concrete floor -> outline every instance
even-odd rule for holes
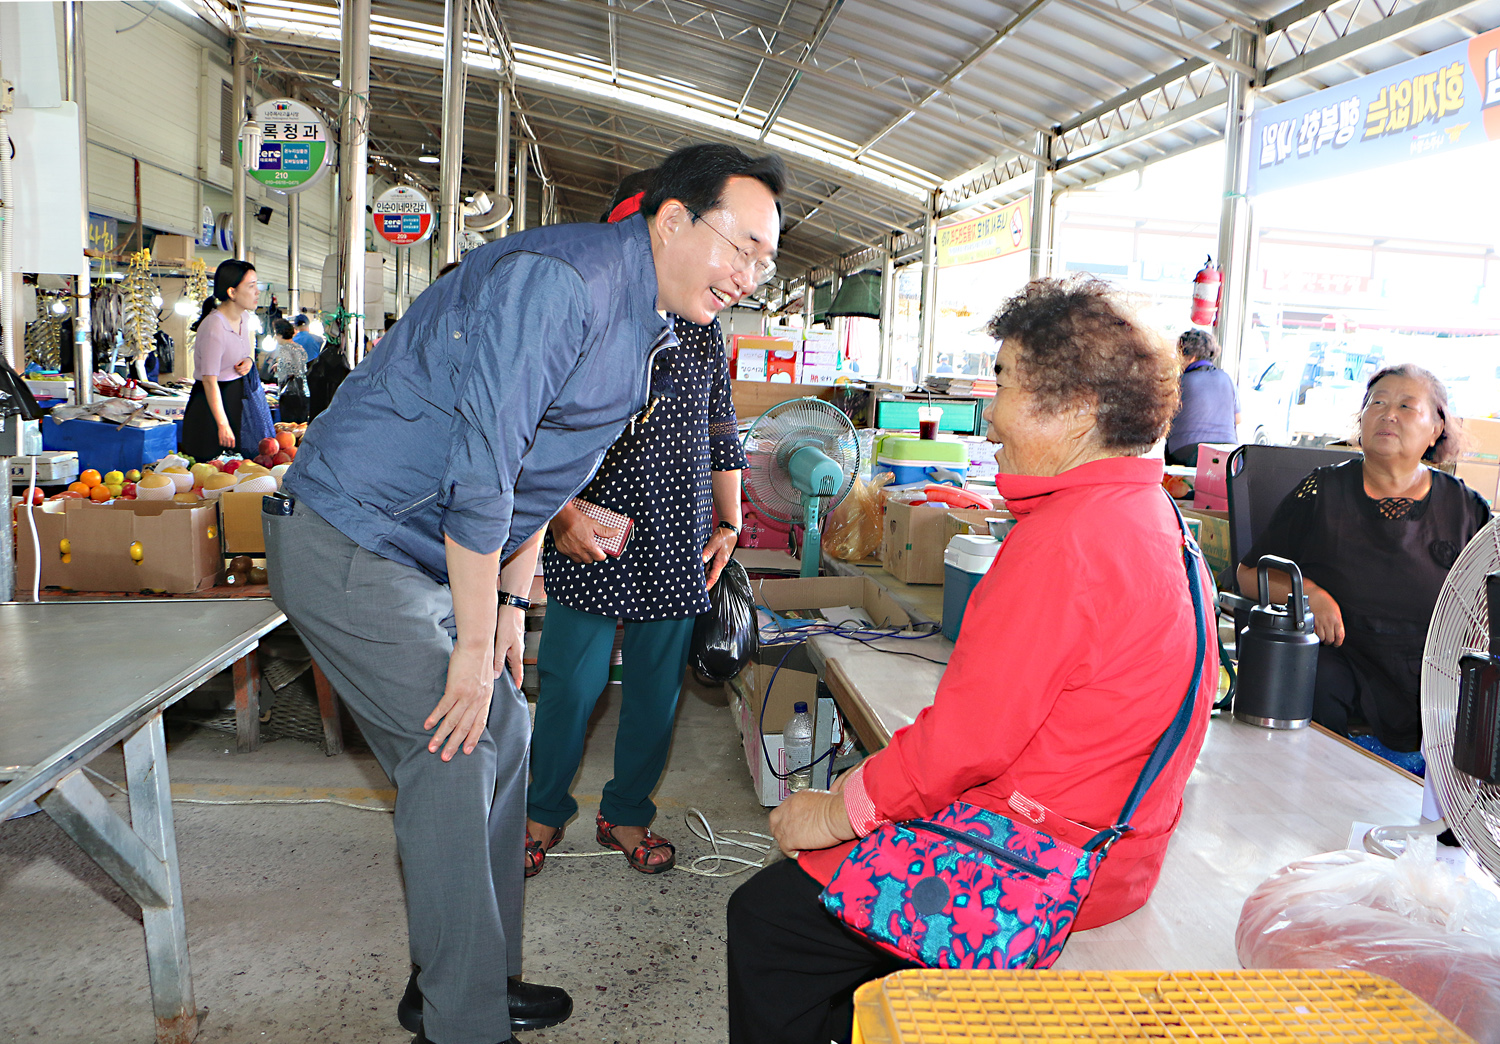
[[[409,1044],[393,1012],[409,971],[402,890],[389,814],[328,805],[198,805],[176,801],[174,807],[197,1006],[206,1010],[199,1039],[207,1044],[322,1043]],[[712,879],[676,872],[651,877],[628,870],[621,855],[558,860],[557,854],[601,852],[592,836],[598,796],[610,774],[619,689],[612,685],[596,714],[575,793],[583,810],[539,876],[527,884],[526,977],[569,989],[576,1011],[565,1025],[524,1035],[525,1044],[724,1040],[724,906],[743,877]],[[42,814],[0,824],[0,1039],[68,1044],[150,1044],[153,1034],[139,909]],[[190,726],[169,727],[169,762],[175,795],[217,800],[296,796],[313,789],[357,801],[389,801],[389,782],[363,745],[332,759],[312,744],[284,738],[238,756],[228,735]],[[685,689],[668,768],[658,791],[657,831],[676,842],[680,866],[711,849],[683,826],[688,806],[700,808],[716,829],[766,830],[764,813],[750,787],[740,744],[721,691]],[[118,750],[97,758],[92,767],[114,780],[124,778]]]

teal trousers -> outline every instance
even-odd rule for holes
[[[531,782],[526,813],[533,821],[560,828],[579,811],[570,790],[580,764],[588,721],[608,681],[617,619],[583,612],[549,601],[538,653],[539,693],[531,746]],[[615,744],[613,777],[603,789],[599,811],[610,824],[648,827],[657,809],[650,797],[664,769],[695,619],[624,622],[620,718]]]

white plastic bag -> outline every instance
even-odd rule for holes
[[[1334,852],[1294,862],[1261,883],[1245,901],[1236,934],[1237,956],[1245,969],[1356,969],[1393,979],[1424,1000],[1482,1044],[1500,1044],[1500,900],[1435,859],[1435,838],[1417,834],[1397,861],[1350,850]]]

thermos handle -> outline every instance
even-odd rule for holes
[[[1258,591],[1258,604],[1270,607],[1269,570],[1273,568],[1286,572],[1290,576],[1292,584],[1292,599],[1289,608],[1296,622],[1296,630],[1300,632],[1305,630],[1306,603],[1304,596],[1303,578],[1300,569],[1295,562],[1277,556],[1265,555],[1260,558],[1257,567]]]

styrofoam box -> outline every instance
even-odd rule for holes
[[[39,483],[54,484],[76,480],[80,472],[77,451],[45,451],[34,456],[15,457],[10,459],[9,472],[12,484],[28,484],[31,479],[33,459],[36,464],[36,478]]]

